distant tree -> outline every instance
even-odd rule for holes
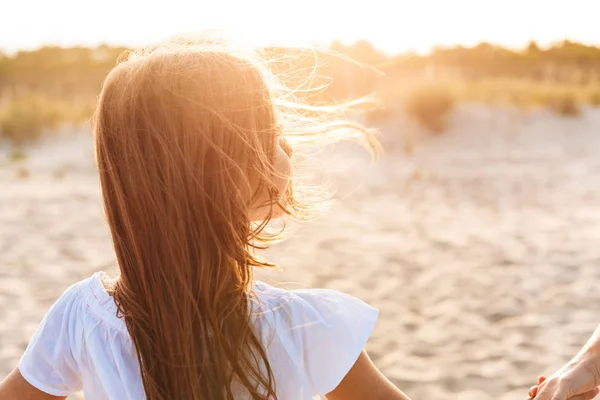
[[[311,84],[316,87],[329,85],[321,97],[328,99],[339,99],[367,94],[375,88],[373,66],[389,75],[417,76],[428,70],[448,72],[452,75],[472,79],[495,77],[547,79],[583,84],[600,78],[600,48],[565,40],[543,49],[533,40],[519,52],[489,43],[481,43],[472,47],[459,46],[434,48],[428,56],[411,53],[389,56],[364,39],[348,46],[337,40],[331,43],[329,50],[274,48],[263,49],[262,55],[269,63],[269,67],[293,87],[299,84],[307,84],[307,76],[312,75]],[[77,47],[67,48],[48,46],[29,51],[20,51],[11,55],[0,52],[0,95],[34,92],[57,97],[89,97],[97,94],[104,78],[126,48],[109,46],[104,44],[93,48]]]
[[[347,53],[349,48],[341,42],[337,40],[335,40],[330,44],[329,48],[334,52],[342,54],[346,54]]]
[[[375,65],[379,64],[387,59],[387,56],[381,51],[377,49],[369,42],[365,40],[360,40],[351,46],[348,50],[348,55],[355,60],[359,62],[371,65]]]
[[[534,55],[538,56],[541,52],[541,50],[536,41],[530,41],[527,46],[525,52],[526,54],[531,56]]]

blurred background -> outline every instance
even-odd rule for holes
[[[293,55],[295,62],[270,65],[278,73],[315,71],[311,83],[328,86],[311,94],[307,101],[336,102],[373,94],[379,103],[352,117],[380,130],[385,155],[375,164],[356,146],[339,146],[322,171],[336,190],[337,205],[315,223],[295,229],[289,240],[268,251],[283,270],[260,273],[263,278],[290,287],[328,287],[352,294],[380,309],[380,319],[367,348],[378,367],[413,399],[521,399],[539,375],[552,373],[576,353],[600,321],[600,57],[599,3],[594,0],[549,1],[385,0],[352,3],[339,0],[198,2],[173,0],[158,5],[139,0],[94,2],[70,0],[23,0],[0,5],[0,379],[14,367],[45,312],[66,287],[98,270],[116,271],[112,248],[102,210],[92,148],[89,121],[103,78],[124,50],[182,33],[224,28],[270,55]]]

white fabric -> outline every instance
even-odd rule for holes
[[[116,317],[116,306],[112,298],[104,289],[102,281],[106,276],[103,272],[99,272],[67,289],[47,313],[30,342],[19,364],[19,371],[29,383],[42,391],[55,396],[65,396],[83,389],[86,400],[137,400],[145,398],[137,357],[123,319]],[[261,338],[274,374],[278,400],[303,400],[325,395],[334,389],[354,364],[365,344],[376,322],[378,311],[352,296],[331,290],[313,289],[287,291],[256,281],[254,287],[259,301],[254,310],[256,332]]]

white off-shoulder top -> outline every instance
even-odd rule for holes
[[[108,277],[101,271],[69,287],[48,311],[31,340],[19,364],[20,373],[34,387],[51,395],[64,396],[83,390],[86,400],[139,400],[145,398],[137,356],[123,319],[117,316],[117,308],[113,299],[106,291],[102,282]],[[335,389],[356,361],[374,327],[378,313],[376,309],[349,295],[332,290],[322,289],[284,290],[256,281],[254,285],[258,310],[252,314],[257,333],[261,339],[274,375],[278,400],[303,400],[325,395]]]

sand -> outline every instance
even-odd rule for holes
[[[527,112],[465,104],[453,114],[449,131],[439,136],[426,135],[398,114],[380,123],[386,155],[374,165],[354,146],[339,146],[326,175],[338,190],[338,203],[320,220],[294,230],[289,240],[269,250],[273,260],[279,262],[283,271],[261,273],[262,278],[290,287],[327,287],[351,293],[380,309],[380,319],[367,347],[374,361],[387,376],[414,399],[522,399],[538,374],[551,373],[574,355],[600,321],[600,147],[600,110],[588,109],[578,118],[561,118],[542,110]],[[111,244],[103,218],[89,132],[51,139],[27,150],[27,160],[2,163],[0,175],[0,378],[13,369],[45,311],[67,286],[97,270],[114,271]],[[411,138],[413,155],[405,154],[407,136]]]

